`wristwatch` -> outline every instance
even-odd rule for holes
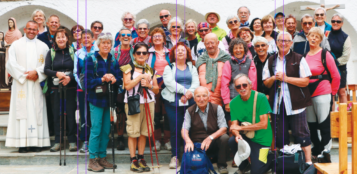
[[[213,140],[215,139],[211,136],[208,137],[212,140]]]

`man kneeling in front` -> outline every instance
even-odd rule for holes
[[[234,79],[234,83],[236,90],[240,95],[237,96],[230,102],[232,126],[229,128],[234,136],[230,137],[228,145],[233,153],[237,153],[237,144],[239,139],[244,139],[249,145],[251,149],[250,157],[251,163],[251,174],[265,174],[270,168],[272,159],[268,159],[269,148],[272,142],[272,130],[268,115],[271,111],[269,103],[265,95],[256,91],[251,90],[252,87],[250,79],[244,74],[238,74]],[[240,164],[236,164],[240,166],[236,174],[247,172],[249,163],[247,159]],[[240,131],[250,132],[250,133],[240,135]],[[253,108],[255,108],[255,112],[253,112]],[[252,120],[254,116],[256,120]]]
[[[193,151],[194,147],[194,143],[198,142],[201,143],[201,149],[206,151],[208,157],[217,157],[217,164],[219,173],[224,174],[228,174],[226,159],[226,156],[228,148],[228,142],[229,136],[226,134],[228,125],[226,123],[224,112],[221,106],[209,102],[209,90],[205,87],[199,86],[194,92],[194,99],[196,103],[187,109],[185,115],[183,126],[181,133],[184,140],[186,144],[185,147],[185,152]]]

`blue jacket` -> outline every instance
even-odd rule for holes
[[[41,34],[37,36],[37,40],[38,39],[45,43],[49,48],[53,48],[54,46],[54,40],[52,37],[51,40],[53,40],[52,44],[51,41],[50,42],[49,37],[51,37],[49,33],[49,31],[45,31],[47,32],[44,32]]]
[[[324,33],[326,37],[326,32],[330,32],[332,30],[332,26],[326,22],[324,22],[325,24]],[[315,22],[315,26],[317,27],[317,22]]]
[[[74,68],[73,72],[75,79],[76,80],[78,84],[81,89],[84,89],[83,82],[79,79],[81,78],[81,74],[84,75],[84,62],[87,57],[87,54],[93,54],[94,52],[94,47],[93,45],[89,53],[87,53],[87,51],[85,47],[83,47],[76,52],[75,55],[74,64]]]
[[[293,40],[293,44],[291,49],[295,52],[301,55],[304,55],[308,53],[310,49],[309,42],[306,37],[304,31],[302,31],[296,35]],[[329,43],[325,35],[320,45],[323,49],[325,49],[329,51],[331,50]]]
[[[115,41],[114,48],[118,46],[119,44],[120,46],[121,41],[120,43],[119,36],[119,32],[117,32],[117,34],[115,36]],[[138,35],[136,31],[134,27],[134,31],[133,29],[131,34],[133,35],[131,36],[132,38],[133,39],[138,37]]]
[[[114,75],[117,80],[115,84],[116,85],[118,86],[122,84],[122,77],[119,75],[122,74],[117,61],[114,59],[112,60],[113,57],[110,52],[108,55],[107,61],[106,63],[102,57],[101,57],[97,51],[96,50],[93,56],[95,56],[97,60],[97,72],[98,76],[95,75],[94,69],[94,63],[92,58],[89,58],[85,59],[85,61],[87,68],[85,71],[85,84],[87,84],[88,97],[88,101],[92,104],[98,107],[109,107],[109,104],[108,97],[98,98],[97,97],[95,93],[95,87],[102,84],[101,77],[102,79],[103,75],[107,73],[107,64],[110,63],[110,73]],[[113,63],[112,61],[114,61],[115,66],[111,66],[114,64]]]

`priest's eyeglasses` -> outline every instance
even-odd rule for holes
[[[26,30],[35,32],[39,30],[37,29],[25,28]]]

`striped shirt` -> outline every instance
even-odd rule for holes
[[[299,109],[295,110],[292,110],[292,106],[289,88],[288,87],[288,83],[282,81],[281,85],[281,89],[280,94],[276,93],[274,98],[275,98],[273,106],[277,106],[277,98],[279,101],[279,105],[281,104],[282,100],[283,97],[286,111],[286,115],[295,115],[300,113],[304,111],[306,109],[304,108]],[[303,78],[308,77],[312,75],[309,67],[304,57],[303,57],[300,62],[299,72],[300,76],[300,78]],[[278,72],[286,72],[286,61],[284,56],[283,60],[280,59],[280,55],[278,55],[277,61],[276,68],[274,71],[274,75]],[[268,66],[269,64],[269,60],[267,60],[263,70],[263,81],[271,77],[270,74]],[[273,109],[273,114],[278,114],[279,110],[275,107],[271,108]],[[286,55],[290,53],[290,51],[286,54]]]

